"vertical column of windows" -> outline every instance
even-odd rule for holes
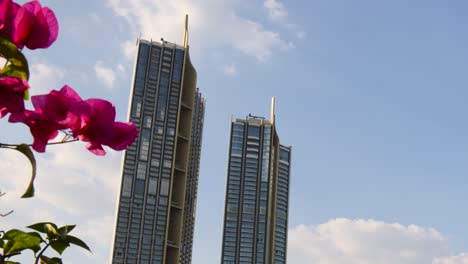
[[[244,124],[232,124],[230,158],[229,164],[227,190],[226,199],[226,211],[224,231],[223,256],[223,263],[236,263],[237,241],[237,236],[239,223],[240,209],[239,203],[241,186],[242,157],[244,141]]]
[[[266,223],[266,219],[268,192],[268,176],[270,160],[271,136],[271,125],[265,125],[263,130],[262,149],[262,162],[260,188],[257,213],[258,212],[257,236],[256,259],[256,263],[259,264],[265,263],[265,257]]]
[[[166,67],[163,66],[167,47],[158,50],[157,54],[154,54],[156,61],[153,67],[158,69],[157,73],[150,77],[150,81],[155,80],[159,77],[157,100],[156,111],[156,115],[153,119],[154,123],[153,130],[153,143],[150,162],[152,170],[152,174],[155,176],[151,182],[152,190],[148,195],[154,205],[156,211],[155,215],[153,229],[153,241],[152,245],[153,249],[152,256],[153,263],[161,263],[163,255],[167,216],[167,208],[168,204],[167,200],[168,186],[167,172],[164,171],[164,152],[165,144],[164,131],[166,114],[167,98],[170,77]],[[159,200],[156,202],[157,193],[159,187]]]
[[[275,235],[275,262],[280,264],[286,262],[286,254],[287,232],[288,199],[289,185],[289,160],[290,152],[288,148],[280,147],[278,167],[278,175],[277,194],[276,205],[277,209],[276,212]]]
[[[240,236],[240,254],[239,261],[242,263],[253,263],[253,257],[255,226],[255,220],[257,183],[259,160],[259,153],[260,127],[258,126],[248,125],[245,158],[245,165],[243,181],[241,229]]]
[[[158,172],[151,168],[151,156],[150,152],[153,139],[151,131],[154,123],[154,110],[156,107],[156,95],[158,92],[159,62],[160,58],[160,47],[156,45],[152,45],[146,57],[147,69],[146,73],[145,84],[143,92],[143,111],[142,109],[140,136],[141,139],[139,151],[139,160],[137,174],[137,178],[135,184],[135,195],[134,200],[136,199],[138,203],[142,202],[142,208],[135,208],[135,213],[141,213],[139,247],[138,254],[140,262],[148,262],[151,257],[152,235],[155,219],[156,190],[157,186],[157,176]]]
[[[125,262],[129,263],[136,262],[138,249],[139,221],[138,216],[134,220],[133,215],[138,214],[139,207],[134,205],[134,199],[129,199],[136,194],[134,190],[139,190],[141,186],[135,176],[138,176],[137,167],[139,164],[136,159],[138,151],[137,146],[141,143],[138,138],[135,143],[127,149],[125,162],[123,172],[123,177],[122,190],[120,202],[117,229],[120,230],[116,236],[116,257],[123,255],[123,249],[117,248],[123,245],[127,249],[126,256],[121,256],[127,259]],[[147,44],[141,43],[139,47],[138,58],[134,83],[133,96],[130,119],[135,124],[137,128],[141,129],[141,119],[143,108],[143,95],[145,84],[149,47]],[[122,233],[126,235],[126,239],[124,241]]]

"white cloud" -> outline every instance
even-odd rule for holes
[[[254,57],[261,62],[267,60],[275,50],[289,47],[277,30],[267,29],[258,20],[254,20],[243,17],[235,12],[240,2],[231,0],[227,1],[209,0],[192,1],[188,0],[149,1],[141,0],[108,0],[108,4],[116,14],[125,18],[133,28],[134,33],[142,32],[143,38],[158,38],[163,37],[169,41],[178,43],[182,42],[183,21],[186,14],[190,14],[189,28],[191,43],[196,43],[195,49],[218,49],[229,48],[248,56]]]
[[[353,220],[341,218],[332,220],[316,226],[306,225],[300,225],[290,230],[288,244],[288,263],[295,264],[311,263],[324,264],[340,264],[344,263],[351,264],[415,264],[430,263],[435,258],[449,254],[448,249],[448,242],[441,233],[434,229],[411,225],[406,226],[396,223],[388,223],[372,220]]]
[[[134,59],[135,54],[136,50],[136,46],[135,41],[124,41],[120,46],[122,51],[124,55],[127,59]]]
[[[115,226],[114,227],[115,221],[114,217],[109,215],[109,216],[94,218],[88,220],[83,224],[80,227],[76,234],[79,236],[88,237],[90,244],[94,244],[99,245],[105,247],[110,245],[112,236]]]
[[[465,253],[454,256],[442,257],[434,259],[435,260],[431,263],[434,264],[468,264],[468,253]]]
[[[236,66],[232,63],[231,64],[225,65],[224,64],[223,70],[226,75],[231,76],[235,76],[237,72],[237,70]]]
[[[55,146],[48,146],[46,153],[35,153],[37,163],[36,194],[33,199],[17,199],[26,188],[31,172],[31,168],[26,158],[21,154],[13,150],[0,149],[0,158],[5,161],[0,164],[0,171],[6,175],[15,175],[15,177],[2,177],[0,184],[2,190],[8,194],[1,198],[9,201],[5,204],[11,204],[16,214],[26,214],[30,215],[35,213],[26,209],[30,202],[37,203],[73,216],[110,211],[106,208],[112,207],[115,197],[111,196],[102,196],[101,193],[116,193],[120,176],[120,168],[114,164],[120,164],[120,153],[109,151],[105,157],[98,157],[85,149],[85,143],[79,142]]]
[[[33,63],[30,67],[30,78],[29,83],[31,87],[30,90],[31,95],[45,94],[50,92],[52,90],[58,90],[64,85],[63,81],[65,73],[65,71],[60,68],[53,65],[42,63]]]
[[[106,66],[104,64],[102,61],[97,61],[95,65],[95,73],[97,78],[108,88],[112,88],[116,77],[115,73],[113,69]]]
[[[269,14],[269,17],[273,20],[279,20],[285,18],[288,14],[282,2],[281,2],[277,0],[265,0],[264,3],[264,7],[268,10]]]

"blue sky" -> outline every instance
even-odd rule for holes
[[[270,97],[275,95],[277,127],[282,143],[293,146],[290,207],[289,263],[403,263],[468,264],[468,214],[464,209],[468,194],[468,125],[464,122],[468,107],[466,103],[468,78],[468,2],[460,0],[447,1],[295,0],[230,0],[164,1],[118,0],[67,2],[41,1],[54,10],[60,22],[59,40],[48,50],[26,52],[30,59],[32,93],[36,94],[59,88],[66,83],[79,91],[82,96],[107,98],[115,103],[121,120],[125,119],[133,65],[135,42],[137,36],[181,42],[184,14],[189,13],[191,56],[198,73],[198,85],[207,100],[193,259],[194,264],[219,263],[226,173],[226,159],[231,116],[242,117],[249,114],[268,116]],[[63,257],[69,263],[106,263],[108,259],[119,176],[120,153],[110,151],[105,158],[95,157],[84,149],[84,144],[75,143],[68,146],[50,147],[47,154],[39,155],[38,195],[34,200],[21,201],[17,198],[26,184],[29,169],[20,155],[0,150],[1,187],[9,193],[1,202],[3,208],[15,209],[15,214],[3,220],[7,227],[50,219],[63,224],[77,223],[77,230],[93,248],[93,256],[73,248]],[[0,142],[30,141],[25,128],[2,120]]]

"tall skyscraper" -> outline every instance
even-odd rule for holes
[[[116,215],[116,225],[111,263],[118,264],[190,263],[194,224],[201,142],[205,101],[196,88],[196,72],[190,61],[188,43],[187,18],[182,46],[162,40],[158,42],[139,39],[129,114],[131,120],[139,129],[139,135],[135,143],[126,150],[123,160],[122,179]]]
[[[290,172],[291,148],[281,145],[275,128],[274,101],[273,97],[270,120],[249,115],[246,119],[237,119],[231,123],[231,131],[225,206],[225,212],[223,232],[222,257],[221,264],[227,264],[282,264],[286,262],[288,211]]]

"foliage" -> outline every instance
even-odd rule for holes
[[[44,254],[46,249],[50,247],[60,255],[72,244],[83,248],[89,251],[91,251],[89,247],[83,241],[76,237],[69,234],[75,227],[75,225],[68,225],[58,228],[56,224],[48,222],[41,222],[29,226],[27,227],[35,231],[29,232],[25,232],[20,230],[14,229],[2,233],[0,239],[0,247],[4,251],[0,255],[0,264],[19,263],[8,260],[26,250],[30,250],[34,253],[35,263],[48,264],[62,264],[61,258],[55,257],[49,257]]]

